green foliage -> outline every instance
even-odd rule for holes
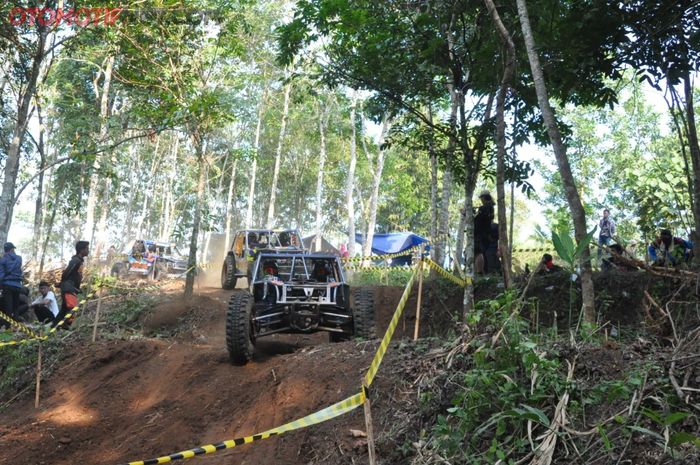
[[[576,245],[568,230],[561,228],[557,231],[552,230],[552,242],[559,257],[568,265],[569,269],[573,272],[581,263],[584,251],[589,247],[597,227],[587,233],[584,239]]]
[[[469,315],[467,323],[477,336],[469,343],[470,349],[449,363],[458,367],[435,381],[443,392],[450,393],[451,405],[445,409],[443,399],[436,414],[433,410],[440,393],[422,390],[421,408],[437,418],[425,441],[433,452],[452,464],[469,464],[514,463],[523,459],[531,452],[528,424],[532,426],[532,438],[541,435],[550,425],[554,410],[564,391],[569,393],[569,401],[565,411],[569,428],[582,430],[594,424],[598,438],[572,436],[565,440],[577,447],[583,464],[618,457],[629,441],[638,435],[654,439],[659,454],[676,459],[697,457],[688,446],[700,444],[696,433],[697,417],[686,404],[680,404],[663,368],[652,362],[631,362],[620,371],[591,373],[578,367],[572,380],[567,379],[565,358],[570,358],[573,351],[578,354],[577,363],[585,366],[600,357],[600,349],[594,340],[578,347],[566,347],[545,335],[531,334],[529,324],[511,311],[517,295],[506,293],[494,299],[479,302],[474,312]],[[492,346],[491,337],[483,337],[483,328],[494,334],[501,327],[503,332],[497,344]],[[640,405],[640,410],[630,412],[630,405]],[[607,421],[611,411],[621,413]],[[592,441],[599,441],[600,447],[589,447]]]
[[[36,374],[35,370],[37,362],[38,350],[38,343],[7,346],[0,348],[0,402],[12,398],[34,382]],[[43,366],[42,373],[45,378],[52,373],[55,362],[62,356],[62,344],[55,337],[41,343],[42,347]]]

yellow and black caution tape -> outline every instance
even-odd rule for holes
[[[540,246],[542,247],[528,248],[515,248],[513,249],[513,253],[535,252],[551,252],[554,250],[553,246]]]
[[[406,267],[400,266],[402,267],[381,266],[373,265],[368,266],[356,265],[349,266],[345,266],[345,270],[350,271],[376,271],[399,272],[408,272],[412,270],[412,268]]]
[[[416,267],[408,282],[397,307],[394,313],[387,329],[383,337],[367,372],[364,381],[366,386],[370,386],[372,383],[387,350],[404,309],[410,295],[415,278],[418,272],[418,267]]]
[[[429,258],[424,258],[425,263],[429,266],[437,271],[441,275],[447,279],[460,286],[460,287],[464,287],[472,282],[471,278],[466,277],[466,279],[462,279],[452,274],[448,271]]]
[[[7,341],[0,342],[0,347],[22,345],[39,340],[43,340],[47,339],[45,335],[40,337],[32,337],[24,339]]]
[[[14,319],[4,312],[0,312],[0,317],[14,328],[28,335],[32,338],[36,338],[41,337],[25,324]]]
[[[255,435],[232,439],[217,443],[202,446],[172,454],[142,461],[133,461],[123,465],[151,465],[167,463],[176,460],[186,459],[201,455],[210,454],[219,451],[232,448],[257,441],[280,435],[287,432],[304,428],[335,418],[351,411],[363,404],[365,400],[365,392],[363,391],[321,410],[286,424]]]
[[[60,328],[69,320],[91,299],[95,296],[99,288],[96,288],[91,292],[83,299],[63,317],[63,319],[50,329],[49,334],[53,334]]]
[[[398,257],[414,255],[417,251],[421,250],[419,246],[415,246],[402,252],[380,255],[376,256],[360,257],[345,257],[341,258],[342,261],[347,262],[355,262],[372,261],[389,259]]]
[[[100,288],[97,288],[80,301],[77,306],[72,309],[53,327],[49,331],[48,335],[41,335],[37,334],[32,331],[31,337],[20,340],[8,341],[0,342],[0,347],[25,344],[36,341],[48,340],[50,334],[55,333],[60,328],[82,308],[86,302],[94,296]],[[28,327],[27,329],[31,331]]]
[[[158,290],[165,284],[163,283],[160,284],[147,286],[122,286],[118,284],[110,284],[104,286],[106,287],[117,290],[130,291],[143,291],[145,292]]]

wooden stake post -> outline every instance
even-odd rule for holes
[[[421,244],[419,250],[418,274],[419,278],[418,294],[417,298],[416,315],[416,320],[414,330],[414,341],[418,339],[419,333],[420,319],[422,298],[423,276],[423,250],[424,252],[423,244]]]
[[[367,439],[369,461],[369,465],[377,465],[374,439],[373,430],[373,426],[371,412],[371,407],[369,397],[369,392],[367,387],[363,385],[363,389],[365,396],[364,404],[363,404],[366,427]]]
[[[96,338],[98,323],[100,315],[101,304],[102,300],[102,293],[100,288],[97,292],[97,306],[94,321],[93,327],[92,342],[96,342]]]
[[[38,345],[38,356],[36,374],[36,380],[35,403],[35,408],[39,409],[40,399],[40,386],[41,380],[42,358],[42,345],[40,342]]]

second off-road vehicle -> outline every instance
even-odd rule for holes
[[[252,359],[256,341],[260,338],[277,333],[312,333],[322,331],[328,332],[331,342],[343,341],[353,337],[374,338],[374,301],[371,289],[365,288],[351,289],[346,281],[340,259],[333,255],[294,253],[259,253],[252,269],[252,276],[248,290],[235,290],[229,301],[226,323],[226,339],[231,362],[243,365]]]
[[[251,266],[260,252],[297,253],[305,251],[301,236],[298,230],[291,229],[287,230],[255,229],[239,230],[234,237],[231,247],[224,260],[221,273],[221,284],[223,289],[231,290],[235,288],[238,279],[246,277],[250,283],[252,276]]]
[[[113,264],[111,270],[111,275],[121,278],[126,278],[130,276],[138,276],[148,278],[154,280],[158,280],[164,277],[183,277],[187,271],[187,264],[186,260],[175,255],[173,251],[173,247],[170,243],[138,239],[131,242],[129,247],[125,252],[126,258]]]

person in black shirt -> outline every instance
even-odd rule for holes
[[[78,305],[77,295],[80,291],[83,275],[84,259],[89,253],[89,242],[85,241],[78,241],[76,244],[76,254],[71,259],[68,265],[62,274],[60,285],[62,300],[61,310],[54,321],[54,327],[69,313]],[[65,322],[65,326],[69,327],[72,321],[70,319]]]
[[[477,210],[474,220],[474,245],[475,267],[475,272],[481,274],[485,273],[485,262],[484,255],[489,246],[491,231],[491,225],[494,219],[494,203],[489,191],[483,190],[479,197],[482,204]]]

